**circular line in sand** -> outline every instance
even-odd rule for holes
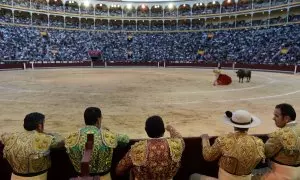
[[[268,99],[278,97],[286,96],[298,93],[300,92],[300,90],[298,90],[296,91],[290,92],[282,94],[273,95],[269,96],[263,96],[248,98],[234,99],[216,100],[210,101],[212,102],[216,102],[220,103],[229,102],[246,101],[255,100],[264,99]],[[192,101],[188,102],[179,102],[171,103],[167,103],[165,104],[171,105],[175,105],[192,104],[196,104],[204,102],[208,102],[206,101]]]
[[[39,93],[58,94],[72,94],[83,95],[87,94],[94,95],[101,95],[104,93],[94,92],[70,92],[54,91],[36,90],[30,90],[14,88],[0,86],[0,89],[6,89],[10,91],[15,91],[15,93]],[[238,91],[254,89],[261,88],[273,83],[277,81],[273,79],[272,78],[258,75],[254,75],[256,76],[264,78],[269,80],[269,82],[261,85],[251,87],[241,88],[217,90],[203,91],[185,92],[172,92],[170,93],[183,94],[188,94],[205,93],[224,92]],[[170,92],[166,93],[169,94]]]
[[[247,101],[251,100],[266,99],[278,97],[286,96],[298,93],[300,92],[300,90],[298,90],[296,91],[290,92],[282,94],[273,95],[269,96],[264,96],[256,97],[248,98],[244,98],[233,100],[229,99],[227,100],[223,100],[211,101],[214,102],[224,102],[239,101]]]
[[[171,93],[182,94],[191,94],[202,93],[206,93],[223,92],[240,91],[244,90],[248,90],[260,88],[264,87],[277,81],[278,80],[272,79],[273,78],[258,75],[254,75],[256,76],[264,78],[269,80],[269,82],[261,85],[251,87],[241,88],[227,89],[219,90],[215,90],[201,91],[187,92],[189,91],[181,92],[173,92]]]
[[[248,90],[260,88],[261,88],[278,81],[272,78],[264,76],[257,75],[253,75],[269,80],[269,82],[261,85],[251,87],[241,88],[229,89],[206,91],[185,92],[175,92],[178,94],[182,94],[187,93],[191,94],[192,93],[204,93],[225,92],[237,91]],[[12,91],[16,91],[16,93],[40,93],[61,94],[82,94],[99,95],[104,93],[94,92],[89,92],[91,93],[83,92],[67,92],[53,91],[33,90],[29,90],[13,88],[6,87],[0,86],[0,89],[6,89]],[[226,102],[245,101],[261,99],[266,99],[291,95],[300,92],[300,89],[296,91],[290,92],[282,94],[273,95],[269,96],[264,96],[248,98],[234,99],[230,99],[214,100],[210,102],[220,102],[218,103]],[[164,103],[167,104],[172,104],[176,105],[185,104],[197,104],[206,101],[191,101],[189,102],[176,102]],[[27,101],[18,100],[10,99],[0,99],[0,101],[17,102],[22,102],[26,103],[26,102],[30,103]]]
[[[300,92],[300,90],[296,90],[296,91],[289,92],[281,94],[266,96],[253,97],[249,98],[231,99],[227,99],[217,100],[209,101],[212,102],[216,102],[220,103],[227,102],[248,101],[253,100],[267,99],[279,97],[286,96],[298,93]],[[181,92],[184,93],[203,93],[218,92],[237,91],[242,90],[246,90],[259,88],[264,87],[275,82],[278,82],[278,80],[273,79],[269,77],[261,76],[260,77],[266,78],[271,81],[263,85],[260,85],[252,87],[235,89],[222,90],[208,91],[187,92]],[[206,101],[192,101],[188,102],[181,102],[167,103],[165,104],[172,105],[172,104],[175,105],[192,104],[196,104],[204,102],[208,102]],[[260,75],[255,75],[258,76]]]

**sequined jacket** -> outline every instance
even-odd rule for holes
[[[288,123],[284,128],[282,128],[277,130],[269,135],[269,138],[265,145],[265,148],[266,156],[271,159],[286,165],[299,165],[300,163],[300,125],[296,123],[296,121]]]
[[[123,174],[128,170],[132,169],[131,170],[134,176],[135,180],[169,180],[173,178],[176,174],[180,166],[180,162],[181,158],[185,145],[183,140],[179,133],[177,133],[174,128],[172,133],[171,131],[171,138],[159,138],[144,140],[138,142],[133,145],[130,150],[125,156],[119,163],[116,169],[117,176]]]
[[[262,140],[258,138],[253,136],[247,135],[247,133],[235,132],[237,133],[231,133],[227,135],[218,137],[215,141],[212,147],[208,139],[203,139],[203,156],[205,160],[209,161],[213,161],[219,159],[219,167],[231,174],[236,175],[246,175],[251,174],[252,171],[261,160],[265,159],[264,150],[264,144]]]
[[[8,134],[8,133],[2,135],[1,138],[4,145],[4,158],[6,158],[11,166],[14,172],[17,173],[26,175],[27,174],[38,173],[47,170],[51,165],[50,156],[50,148],[55,147],[58,143],[57,139],[53,136],[42,133],[35,131],[25,131],[18,133],[12,133]]]
[[[70,159],[76,171],[80,174],[80,163],[82,159],[84,148],[85,150],[85,144],[87,141],[87,134],[94,134],[94,142],[92,155],[90,165],[90,173],[98,174],[110,171],[113,152],[113,149],[117,147],[118,144],[128,144],[129,140],[128,136],[124,135],[120,135],[116,134],[104,129],[99,129],[95,126],[87,126],[82,128],[77,132],[71,134],[66,138],[65,143],[66,148]]]

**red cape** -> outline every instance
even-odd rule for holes
[[[220,74],[217,80],[218,85],[228,85],[232,83],[232,81],[231,77],[227,76],[229,75],[224,74]]]

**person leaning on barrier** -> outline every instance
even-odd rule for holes
[[[260,119],[252,115],[248,111],[242,110],[238,110],[233,113],[227,111],[224,120],[225,123],[234,127],[235,132],[217,138],[212,146],[210,145],[209,138],[207,134],[202,135],[202,144],[203,148],[202,151],[204,159],[208,161],[213,161],[219,159],[219,166],[218,179],[223,180],[250,180],[252,171],[260,161],[265,160],[264,148],[264,144],[262,140],[256,137],[247,134],[248,129],[256,126],[261,123]],[[190,180],[198,180],[206,177],[203,175],[198,174],[194,174],[190,176]]]
[[[93,150],[92,152],[90,166],[90,176],[98,177],[102,180],[110,180],[111,178],[110,173],[113,153],[113,149],[117,147],[117,145],[125,145],[129,143],[129,139],[127,135],[116,134],[103,127],[101,129],[102,114],[100,109],[96,107],[88,107],[84,113],[84,118],[86,126],[80,129],[76,132],[72,133],[66,138],[65,145],[67,152],[72,163],[74,167],[78,174],[80,174],[80,165],[87,140],[87,134],[93,134],[94,136]]]
[[[293,107],[289,104],[283,103],[275,106],[273,121],[274,120],[276,125],[279,129],[272,133],[268,135],[270,137],[265,144],[265,149],[266,157],[270,159],[269,167],[271,168],[271,171],[265,173],[260,179],[273,180],[289,179],[290,180],[300,180],[300,126],[296,120],[296,113]]]
[[[125,156],[119,163],[116,169],[116,174],[121,175],[130,169],[131,173],[131,179],[138,180],[171,180],[176,174],[179,168],[182,155],[185,145],[182,137],[172,126],[168,125],[165,130],[163,119],[159,116],[151,116],[146,120],[146,124],[145,129],[148,135],[152,139],[142,140],[134,144],[129,151]],[[166,130],[170,132],[170,138],[163,138],[165,131]]]
[[[26,115],[24,119],[24,127],[25,131],[16,133],[6,133],[1,136],[1,140],[4,145],[4,158],[6,158],[11,166],[13,170],[11,178],[13,180],[47,180],[47,170],[51,167],[50,154],[50,149],[53,148],[64,147],[63,139],[59,135],[55,134],[48,134],[44,132],[44,127],[45,117],[42,113],[34,112]]]

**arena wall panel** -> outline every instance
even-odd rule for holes
[[[237,69],[241,68],[257,70],[266,71],[288,72],[293,73],[295,69],[295,65],[286,65],[264,64],[254,64],[236,63],[234,66],[236,70]],[[60,61],[52,62],[43,62],[34,62],[34,68],[53,68],[76,67],[91,67],[91,62],[87,61],[75,62]],[[166,61],[165,63],[166,67],[189,67],[202,68],[200,67],[207,68],[214,68],[218,66],[218,63],[214,62],[190,62]],[[135,66],[139,67],[142,66],[158,66],[158,62],[160,67],[164,67],[164,61],[143,61],[139,62],[117,61],[111,61],[106,63],[107,66],[125,66],[123,67],[130,66]],[[12,69],[23,69],[23,62],[11,62],[4,64],[0,64],[0,69],[7,70]],[[101,61],[93,61],[93,66],[104,67],[106,62]],[[233,63],[220,63],[221,67],[227,69],[232,69]],[[31,63],[26,61],[26,68],[31,70]],[[298,67],[296,71],[299,72],[300,68]]]

